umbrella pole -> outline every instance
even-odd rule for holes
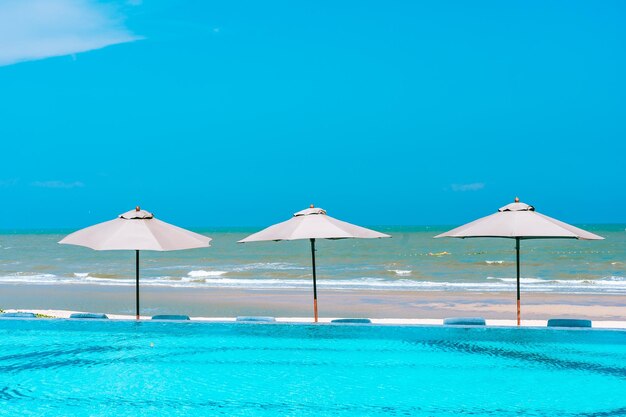
[[[520,291],[520,238],[516,236],[516,258],[517,280],[517,325],[520,326],[521,324],[521,314]]]
[[[311,246],[312,263],[313,283],[314,305],[314,321],[318,323],[318,311],[317,300],[316,277],[316,272],[315,249],[315,238],[310,238]]]
[[[139,320],[140,318],[139,296],[139,250],[136,250],[136,319]]]

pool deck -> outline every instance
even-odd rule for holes
[[[410,319],[388,318],[371,318],[372,324],[395,325],[443,325],[443,319]],[[26,311],[53,317],[54,318],[69,318],[71,314],[81,312],[66,310],[50,310],[28,309],[21,309],[18,311]],[[618,329],[626,329],[626,321],[593,320],[593,328]],[[191,317],[191,321],[208,322],[234,322],[236,317]],[[308,317],[276,317],[276,322],[281,323],[312,323],[312,318]],[[516,324],[516,320],[492,319],[486,319],[486,326],[514,327]],[[547,327],[547,319],[544,320],[522,320],[521,325],[524,327]],[[114,320],[134,320],[136,316],[130,315],[107,314],[108,318]],[[320,317],[318,323],[330,323],[336,317]],[[152,316],[141,316],[141,320],[150,320]],[[16,312],[19,310],[11,310],[9,309],[5,312]]]

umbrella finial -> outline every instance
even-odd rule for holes
[[[310,204],[310,208],[314,208],[314,204]]]
[[[136,206],[135,211],[138,212],[140,211],[140,206]]]
[[[514,201],[515,203],[519,203],[520,199],[519,201],[519,197],[515,197]]]

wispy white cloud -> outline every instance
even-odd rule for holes
[[[477,182],[479,183],[457,184],[452,184],[451,187],[452,191],[456,192],[477,191],[482,189],[486,186],[485,185],[484,183]]]
[[[111,45],[134,41],[142,38],[131,33],[124,25],[122,16],[110,5],[98,4],[90,0],[0,0],[0,67],[21,62],[74,54],[102,48]]]
[[[31,183],[31,186],[35,187],[46,188],[67,189],[84,187],[84,183],[78,181],[70,182],[66,182],[55,180],[51,180],[49,181],[36,181]]]

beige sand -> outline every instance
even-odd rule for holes
[[[491,325],[515,325],[515,297],[513,293],[352,291],[324,291],[319,292],[320,321],[325,322],[337,317],[368,317],[377,323],[440,324],[445,317],[464,316],[481,316],[486,318]],[[312,311],[312,296],[309,291],[297,290],[271,290],[207,289],[152,287],[141,287],[141,311],[147,318],[156,314],[185,314],[199,319],[230,320],[236,316],[248,315],[280,317],[284,321],[311,321]],[[68,317],[71,311],[94,312],[107,312],[111,318],[134,318],[134,287],[85,285],[0,285],[1,308],[41,312],[58,317]],[[545,326],[546,320],[553,317],[584,318],[593,319],[595,327],[626,327],[626,309],[624,297],[615,295],[549,294],[528,293],[522,295],[522,312],[523,324]]]

